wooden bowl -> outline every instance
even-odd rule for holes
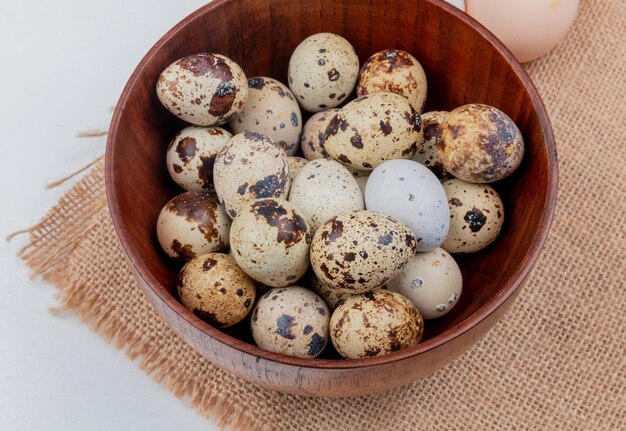
[[[458,9],[438,0],[412,0],[393,2],[347,0],[217,0],[195,12],[167,33],[144,57],[128,81],[113,116],[106,150],[106,177],[108,201],[115,228],[141,288],[170,327],[216,365],[251,382],[283,392],[321,396],[355,396],[397,387],[433,372],[461,355],[491,328],[511,304],[537,258],[547,236],[555,207],[557,187],[557,158],[551,126],[540,97],[525,70],[493,35]],[[425,337],[417,346],[380,357],[352,360],[341,359],[331,346],[320,359],[306,360],[260,350],[251,341],[247,321],[227,330],[217,330],[193,315],[176,300],[175,278],[180,267],[165,256],[156,240],[155,223],[160,210],[170,198],[181,192],[169,177],[165,164],[165,150],[172,136],[185,125],[161,107],[154,89],[159,73],[173,61],[190,54],[205,51],[225,54],[240,64],[248,76],[272,76],[286,83],[287,65],[292,51],[305,37],[321,31],[338,33],[348,39],[357,50],[361,63],[379,49],[400,48],[412,53],[422,64],[428,76],[428,109],[451,109],[470,102],[490,104],[503,110],[516,122],[524,135],[527,151],[520,169],[508,179],[495,185],[503,199],[507,215],[500,239],[482,252],[458,258],[464,277],[464,290],[459,303],[447,316],[426,323]]]

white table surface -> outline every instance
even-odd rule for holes
[[[156,40],[181,19],[206,2],[202,0],[110,0],[100,1],[66,0],[48,1],[38,0],[1,0],[0,9],[0,237],[36,223],[68,188],[67,184],[55,190],[44,191],[45,185],[81,167],[104,152],[105,138],[83,139],[75,137],[79,131],[107,129],[111,114],[110,108],[115,104],[128,77],[138,62]],[[177,399],[143,372],[120,351],[109,345],[71,314],[51,315],[47,308],[56,305],[53,287],[44,282],[29,280],[29,270],[14,255],[27,239],[19,236],[11,243],[0,242],[0,283],[2,295],[0,302],[0,430],[154,430],[177,429],[210,431],[218,428],[189,408],[186,401]]]

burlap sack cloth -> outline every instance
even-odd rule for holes
[[[243,430],[270,429],[289,430],[436,429],[464,430],[469,429],[626,430],[626,302],[625,297],[626,149],[626,0],[582,1],[579,19],[567,40],[550,55],[528,66],[549,110],[558,143],[560,166],[560,193],[556,219],[541,258],[518,300],[498,325],[467,354],[435,374],[400,389],[365,397],[335,400],[294,397],[263,390],[219,370],[178,338],[160,319],[136,285],[120,249],[106,208],[102,165],[101,161],[31,232],[32,242],[21,254],[36,274],[40,274],[59,288],[62,306],[76,311],[94,330],[139,361],[141,369],[166,385],[177,397],[189,396],[191,405],[220,424]]]

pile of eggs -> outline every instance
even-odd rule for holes
[[[410,347],[421,341],[425,320],[440,318],[458,303],[462,290],[462,273],[451,254],[477,252],[494,241],[502,228],[504,212],[500,197],[488,183],[507,177],[519,166],[525,149],[521,133],[509,117],[494,107],[478,104],[464,105],[450,112],[437,111],[422,114],[427,94],[427,77],[420,63],[409,53],[394,49],[374,53],[361,68],[353,45],[336,34],[322,33],[309,36],[294,51],[289,62],[288,86],[270,77],[248,78],[234,61],[220,54],[204,53],[184,57],[165,68],[155,86],[160,101],[171,113],[192,124],[179,132],[167,147],[166,162],[170,176],[185,192],[168,201],[157,220],[157,237],[164,251],[172,258],[185,264],[176,280],[180,302],[200,318],[219,329],[235,325],[249,316],[251,334],[259,348],[302,358],[315,358],[331,341],[338,353],[347,358],[378,356]],[[313,114],[304,125],[301,109]],[[356,87],[357,99],[348,100]]]

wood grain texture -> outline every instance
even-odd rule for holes
[[[157,42],[136,68],[123,92],[113,117],[107,144],[106,161],[107,196],[115,228],[140,286],[163,318],[179,334],[215,364],[256,384],[288,393],[322,396],[351,396],[384,390],[405,384],[430,373],[457,358],[490,329],[510,305],[537,258],[547,236],[556,203],[557,181],[556,151],[550,123],[538,93],[523,68],[492,34],[457,9],[437,0],[385,2],[350,0],[224,0],[213,2],[189,16]],[[504,202],[507,216],[501,236],[492,246],[478,253],[458,258],[464,277],[464,290],[458,305],[443,318],[427,322],[424,338],[417,346],[385,356],[355,360],[341,360],[331,348],[318,360],[299,359],[260,350],[251,343],[246,321],[226,331],[215,329],[186,310],[175,298],[175,279],[179,266],[169,260],[159,248],[154,225],[162,205],[180,191],[170,179],[165,166],[165,151],[170,139],[184,124],[161,107],[154,90],[157,77],[167,65],[186,55],[204,51],[223,53],[239,63],[248,76],[272,76],[286,83],[287,64],[292,51],[303,38],[323,30],[343,35],[354,45],[362,63],[375,51],[390,48],[404,49],[419,58],[428,76],[429,93],[426,109],[451,109],[466,103],[487,103],[504,111],[516,122],[526,139],[526,156],[517,173],[495,185]]]

